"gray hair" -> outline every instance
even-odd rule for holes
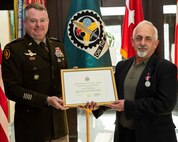
[[[156,41],[158,38],[158,31],[156,27],[150,22],[146,20],[141,21],[138,25],[137,25],[133,31],[132,37],[133,36],[134,38],[135,34],[135,33],[138,27],[144,24],[150,25],[153,29],[154,31],[154,37]]]

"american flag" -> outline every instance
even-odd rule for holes
[[[4,92],[4,87],[2,77],[1,67],[2,61],[2,53],[1,44],[0,47],[0,142],[7,142],[9,141],[8,130],[8,102]]]

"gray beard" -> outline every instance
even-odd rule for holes
[[[142,58],[146,56],[148,52],[149,51],[140,51],[138,48],[137,50],[137,56]]]

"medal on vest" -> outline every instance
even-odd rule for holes
[[[150,87],[151,85],[150,81],[149,81],[151,77],[150,74],[149,72],[145,78],[146,81],[145,84],[146,87]]]

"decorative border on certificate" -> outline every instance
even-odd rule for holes
[[[74,107],[80,106],[92,101],[97,102],[98,105],[101,105],[111,103],[118,99],[114,76],[113,68],[111,67],[105,67],[103,68],[87,68],[67,69],[63,69],[61,70],[62,88],[62,94],[65,106]]]

